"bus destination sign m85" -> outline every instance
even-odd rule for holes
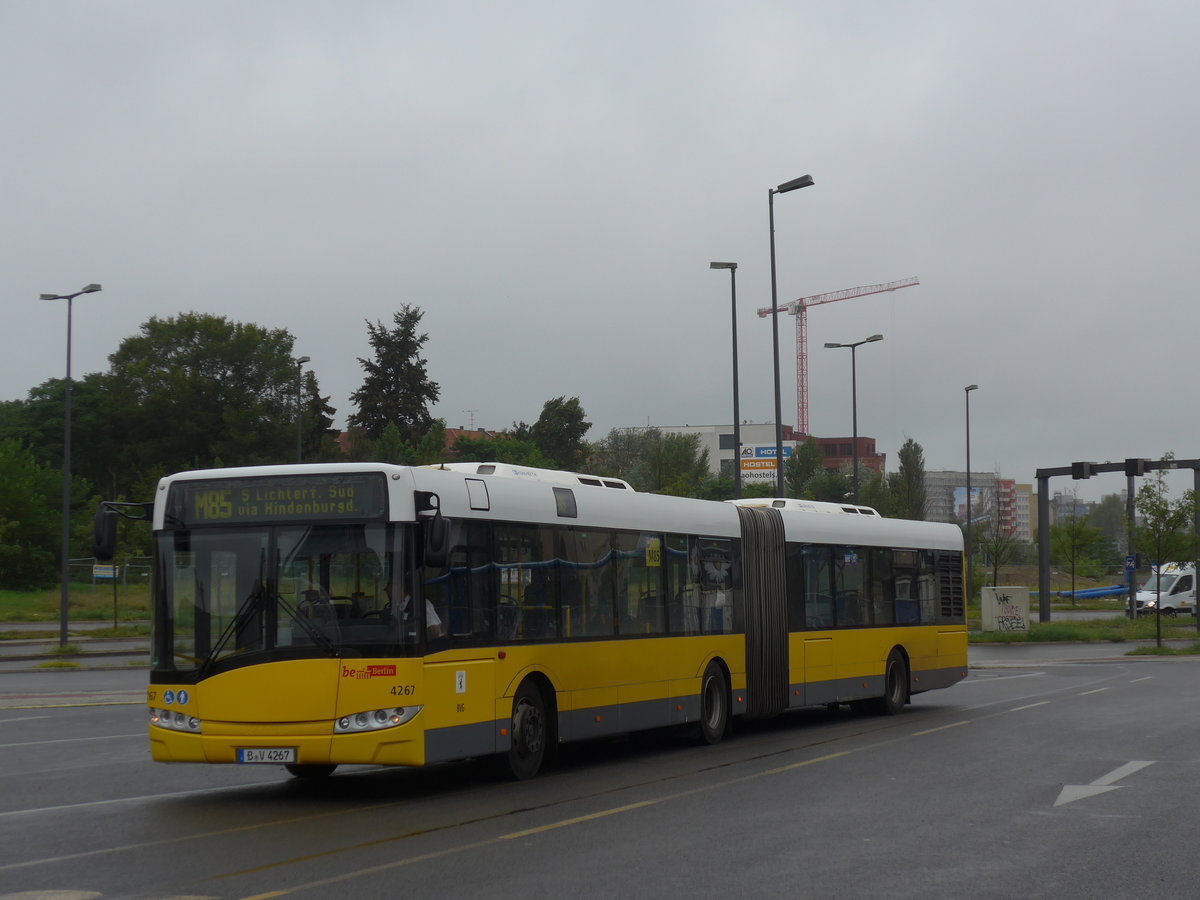
[[[169,522],[180,527],[242,523],[379,519],[387,514],[386,480],[382,472],[332,475],[297,475],[178,481],[172,485],[167,507]]]

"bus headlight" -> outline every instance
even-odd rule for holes
[[[155,708],[148,708],[150,724],[165,729],[197,734],[202,732],[202,724],[200,720],[181,711]]]
[[[399,726],[411,720],[422,709],[421,705],[401,708],[389,708],[360,712],[338,718],[334,724],[334,734],[347,734],[381,730]]]

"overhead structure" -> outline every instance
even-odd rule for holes
[[[813,306],[891,291],[920,284],[916,276],[892,282],[856,287],[796,299],[776,308],[776,312],[785,312],[796,317],[797,432],[805,436],[809,436],[808,395],[807,325],[807,309]],[[770,316],[774,310],[768,307],[757,309],[759,318]]]

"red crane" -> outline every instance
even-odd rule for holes
[[[812,306],[879,293],[892,291],[919,284],[916,276],[892,282],[863,286],[799,298],[777,308],[777,312],[785,312],[796,317],[797,373],[797,432],[805,436],[809,436],[808,407],[807,321],[807,309]],[[759,317],[771,316],[773,310],[769,307],[756,310]]]

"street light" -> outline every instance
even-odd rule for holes
[[[883,334],[874,334],[860,341],[851,343],[824,343],[825,348],[849,348],[852,352],[852,397],[853,461],[853,499],[856,506],[859,501],[859,456],[857,424],[856,383],[856,351],[858,347],[866,343],[881,341],[883,338]]]
[[[737,318],[736,309],[736,276],[737,262],[710,262],[710,269],[728,269],[731,277],[732,345],[733,427],[734,457],[734,499],[740,499],[742,495],[740,422],[738,370]]]
[[[66,368],[64,404],[64,416],[62,514],[60,579],[60,646],[65,646],[68,641],[69,577],[70,510],[71,498],[71,398],[72,394],[71,365],[72,331],[72,308],[74,299],[83,294],[102,291],[101,284],[89,284],[77,292],[65,295],[55,294],[40,294],[40,300],[67,300],[68,311],[67,322]]]
[[[773,198],[776,193],[784,193],[812,185],[814,181],[811,175],[805,175],[768,190],[769,211],[772,328],[774,374],[774,390],[776,449],[775,457],[777,477],[777,497],[784,497],[784,483],[781,410],[779,344],[778,335],[778,314],[774,220],[773,213]]]
[[[966,447],[966,528],[965,532],[967,571],[966,586],[967,602],[970,598],[972,571],[971,519],[971,502],[972,498],[971,485],[970,440],[970,392],[978,389],[978,385],[972,384],[964,387],[965,401]]]
[[[302,448],[302,366],[312,360],[309,356],[303,356],[296,360],[297,371],[296,390],[296,441],[297,463],[303,463]]]

